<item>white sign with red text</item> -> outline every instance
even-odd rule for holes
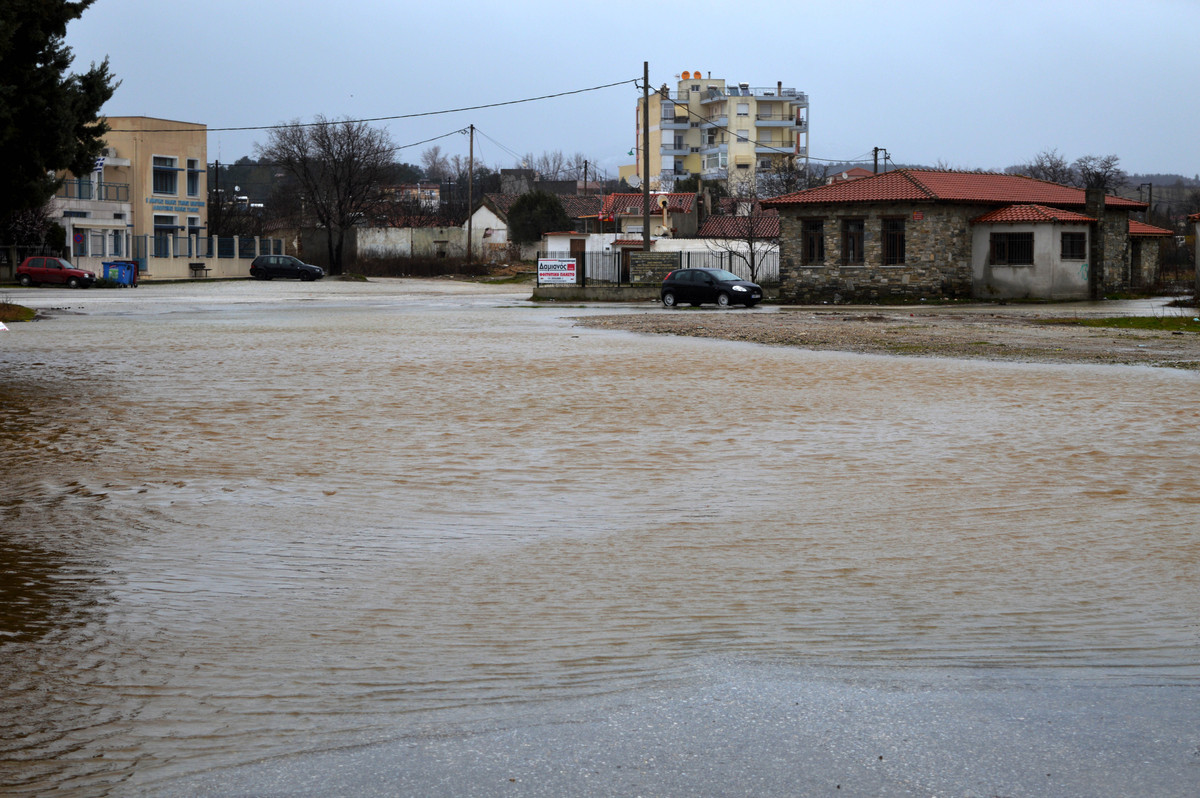
[[[538,258],[538,284],[555,283],[576,284],[576,261],[572,259],[560,259]]]

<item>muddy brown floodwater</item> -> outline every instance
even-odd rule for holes
[[[611,314],[611,308],[535,309],[519,290],[419,281],[144,286],[135,291],[23,292],[12,300],[57,309],[53,318],[0,333],[0,750],[9,794],[121,795],[170,790],[171,779],[299,751],[318,751],[456,719],[688,681],[705,662],[855,669],[997,669],[1106,682],[1199,686],[1200,380],[1194,371],[1140,367],[1013,363],[865,355],[577,327],[569,316]]]

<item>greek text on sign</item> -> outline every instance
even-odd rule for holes
[[[574,284],[576,280],[576,263],[574,259],[538,259],[538,280],[539,284],[554,283],[565,283]]]

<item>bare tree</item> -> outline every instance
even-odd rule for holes
[[[1067,185],[1075,185],[1077,181],[1077,174],[1073,168],[1057,150],[1052,148],[1038,153],[1030,163],[1021,165],[1015,168],[1014,172],[1037,179]]]
[[[424,170],[426,179],[433,181],[441,181],[449,177],[451,173],[449,158],[443,154],[439,145],[434,145],[421,153],[421,164]]]
[[[770,167],[764,170],[760,170],[756,178],[757,182],[757,188],[756,193],[759,198],[768,198],[796,192],[811,187],[808,173],[802,168],[798,168],[792,157],[773,159]]]
[[[1118,156],[1111,154],[1103,157],[1092,155],[1083,156],[1074,162],[1073,167],[1078,176],[1080,186],[1084,188],[1098,188],[1103,190],[1106,194],[1113,193],[1124,186],[1127,181],[1126,174],[1119,167],[1119,160]]]
[[[342,272],[343,248],[346,231],[376,210],[381,202],[381,190],[390,172],[394,145],[385,131],[349,119],[331,120],[319,115],[312,125],[303,125],[298,122],[271,130],[268,145],[256,147],[259,157],[274,162],[295,179],[303,196],[306,213],[312,215],[318,224],[326,229],[330,272],[337,275]]]
[[[724,216],[714,216],[709,219],[725,219],[721,222],[723,235],[706,239],[710,251],[723,253],[728,259],[741,261],[748,269],[750,282],[758,282],[759,272],[767,255],[778,250],[778,215],[764,213],[760,208],[759,191],[755,183],[747,182],[738,183],[731,197],[732,213]]]
[[[560,179],[567,169],[567,160],[561,151],[557,150],[552,152],[545,152],[536,156],[532,153],[528,153],[521,159],[521,167],[534,170],[542,180],[555,180]]]

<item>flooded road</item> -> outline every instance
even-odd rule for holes
[[[135,291],[15,292],[11,301],[60,308],[53,320],[13,326],[0,340],[0,766],[12,794],[122,795],[154,790],[182,775],[396,734],[426,724],[682,681],[711,659],[827,668],[1007,668],[1039,673],[1069,672],[1103,682],[1200,686],[1200,468],[1200,379],[1193,373],[1130,367],[1073,367],[859,356],[574,328],[566,317],[599,310],[529,308],[524,291],[425,281],[294,284],[276,282],[141,287]]]

